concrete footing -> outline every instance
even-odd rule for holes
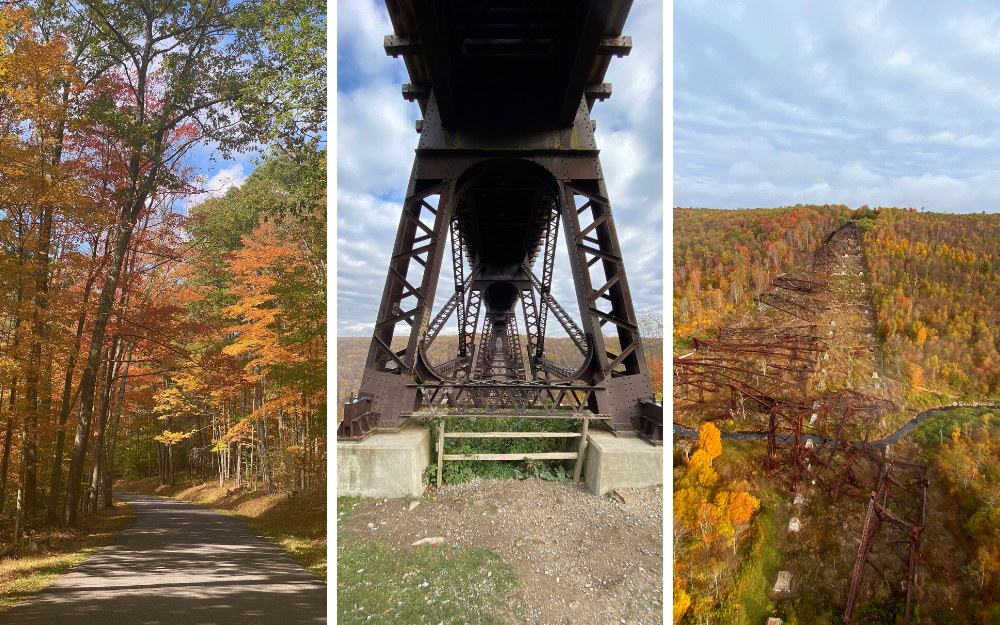
[[[612,433],[592,430],[588,435],[589,444],[586,451],[585,468],[585,482],[594,494],[603,495],[615,488],[649,487],[663,484],[663,447],[655,446],[641,439],[633,437],[615,437]]]
[[[430,432],[418,424],[410,423],[394,433],[376,433],[359,442],[337,442],[337,496],[350,496],[394,498],[409,495],[419,497],[424,491],[422,480],[423,472],[430,462]]]

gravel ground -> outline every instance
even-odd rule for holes
[[[516,568],[523,583],[522,604],[511,607],[526,619],[509,622],[540,624],[663,624],[663,487],[620,490],[635,501],[625,504],[609,497],[594,497],[585,486],[535,480],[477,481],[428,491],[412,511],[410,501],[399,499],[368,501],[359,505],[355,517],[341,529],[374,536],[397,548],[409,548],[416,540],[442,536],[445,543],[459,547],[481,547],[493,550]]]

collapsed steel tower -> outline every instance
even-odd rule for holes
[[[347,405],[338,438],[361,438],[374,427],[396,429],[410,417],[430,414],[543,417],[559,416],[603,420],[617,433],[639,432],[662,442],[662,409],[655,404],[595,139],[591,108],[611,95],[611,85],[603,82],[611,57],[628,55],[632,39],[621,34],[632,0],[555,1],[546,3],[506,0],[471,3],[454,0],[386,0],[395,33],[384,38],[386,53],[405,60],[411,83],[402,85],[403,98],[417,102],[424,117],[415,124],[420,136],[359,395]],[[568,251],[573,282],[580,322],[552,296],[556,251],[561,229]],[[546,330],[551,316],[560,324],[580,352],[580,364],[573,368],[546,358]],[[429,348],[452,317],[458,324],[458,347],[452,358],[435,364],[428,355]],[[432,312],[441,266],[450,259],[455,284],[436,316]],[[392,345],[398,324],[410,326],[405,345]],[[619,351],[607,350],[604,327],[617,333]],[[523,346],[514,310],[522,308],[527,344]]]

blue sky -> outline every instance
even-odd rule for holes
[[[938,211],[972,212],[1000,210],[1000,121],[1000,4],[974,1],[928,2],[849,1],[845,2],[717,2],[678,0],[674,1],[673,196],[675,205],[719,208],[766,207],[801,203],[915,207]]]
[[[384,2],[368,0],[338,2],[337,29],[337,299],[337,336],[366,336],[372,332],[417,142],[414,121],[420,117],[418,105],[403,101],[399,87],[408,80],[403,60],[385,56],[382,36],[393,33]],[[634,4],[623,32],[633,36],[633,49],[629,57],[612,60],[606,79],[613,84],[613,97],[593,108],[601,157],[635,307],[662,311],[663,273],[663,71],[662,4],[641,0]],[[566,255],[561,242],[556,265],[555,297],[571,312],[575,303]],[[451,282],[450,268],[444,267],[441,280]],[[443,332],[456,333],[454,320]]]

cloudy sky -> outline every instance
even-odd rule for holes
[[[355,0],[338,2],[337,29],[337,336],[367,336],[373,329],[418,137],[413,124],[420,116],[418,106],[401,99],[401,84],[408,81],[403,60],[385,56],[382,37],[393,32],[383,0]],[[594,106],[598,145],[636,309],[649,308],[661,313],[663,284],[663,156],[662,5],[658,2],[642,0],[634,4],[623,32],[634,37],[631,56],[612,60],[606,79],[613,84],[613,98]],[[553,294],[571,312],[576,308],[564,243],[560,235]],[[450,267],[443,267],[441,280],[451,283]],[[454,318],[443,333],[457,333]],[[435,312],[445,300],[439,296]]]
[[[674,0],[673,195],[675,205],[719,208],[764,207],[804,203],[911,207],[953,212],[1000,211],[1000,6],[993,2],[867,1],[826,2]]]

